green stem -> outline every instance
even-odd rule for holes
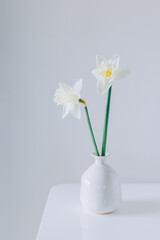
[[[89,114],[88,111],[87,106],[84,100],[80,99],[79,98],[79,102],[82,103],[83,103],[86,115],[88,124],[92,139],[93,143],[97,156],[100,156],[97,146],[94,135],[92,128],[92,126],[90,120]]]
[[[109,116],[110,104],[111,98],[112,86],[109,88],[108,95],[106,108],[106,112],[104,126],[103,134],[102,149],[101,156],[105,156],[106,152],[106,148],[107,134],[108,128]]]

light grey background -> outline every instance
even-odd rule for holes
[[[79,1],[73,0],[1,0],[0,4],[1,18],[0,46],[1,50],[0,58],[1,74],[0,80],[1,84],[0,90],[1,116],[1,150],[0,185],[1,213],[1,239],[24,240],[35,240],[49,190],[52,185],[67,182],[79,182],[82,174],[93,161],[90,156],[93,148],[84,112],[82,106],[82,120],[77,120],[70,116],[63,120],[61,119],[62,109],[53,103],[54,92],[60,81],[72,85],[79,78],[84,78],[84,85],[82,91],[82,96],[87,102],[98,144],[100,148],[102,135],[106,97],[96,97],[96,79],[91,75],[91,71],[95,66],[95,58],[96,54],[109,58],[117,51],[121,57],[121,65],[129,68],[132,73],[128,78],[114,84],[112,97],[107,151],[111,153],[109,162],[117,171],[122,182],[129,183],[149,183],[160,182],[160,88],[159,65],[160,39],[159,24],[160,20],[159,1],[121,0],[104,1],[84,0]]]

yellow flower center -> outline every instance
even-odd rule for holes
[[[113,73],[109,70],[108,69],[105,73],[106,78],[107,77],[110,77],[112,74]]]

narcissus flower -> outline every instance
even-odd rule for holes
[[[115,54],[110,60],[106,60],[105,58],[98,56],[96,58],[96,62],[97,66],[92,72],[92,73],[96,78],[98,80],[97,85],[97,93],[102,96],[110,87],[112,85],[113,81],[117,79],[121,79],[125,77],[129,74],[129,71],[126,69],[119,68],[119,55]]]
[[[80,79],[74,84],[73,88],[63,83],[59,83],[59,88],[55,91],[55,95],[54,102],[58,104],[56,105],[63,105],[63,109],[62,118],[64,118],[70,113],[75,117],[78,119],[80,119],[81,115],[80,106],[79,98],[80,100],[80,93],[82,86],[82,80]]]

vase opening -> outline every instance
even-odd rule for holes
[[[107,152],[105,156],[97,156],[96,153],[92,153],[91,156],[94,158],[95,162],[95,163],[100,164],[104,164],[106,159],[107,159],[108,156],[110,156],[109,152],[108,154]]]

